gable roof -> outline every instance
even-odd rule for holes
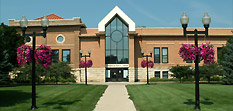
[[[56,19],[65,19],[61,17],[54,14],[49,14],[51,15],[47,15],[47,17],[49,20]],[[35,20],[40,20],[44,18],[42,17],[34,19]]]
[[[120,16],[128,25],[129,27],[129,31],[135,31],[135,24],[122,10],[117,6],[109,12],[99,23],[98,26],[98,31],[105,31],[105,25],[116,15]]]

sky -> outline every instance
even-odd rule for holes
[[[66,19],[71,19],[74,17],[81,17],[82,21],[85,23],[88,28],[97,28],[100,21],[116,6],[117,6],[127,15],[135,22],[136,26],[157,27],[181,27],[180,18],[185,11],[189,18],[189,22],[188,27],[203,27],[202,18],[205,12],[207,12],[211,18],[210,28],[233,28],[233,0],[0,0],[0,22],[9,25],[8,19],[12,19],[21,20],[22,16],[26,16],[28,20],[30,20],[41,17],[44,15],[55,14]]]

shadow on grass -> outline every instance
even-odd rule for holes
[[[205,98],[204,100],[200,101],[200,104],[209,105],[215,104],[211,101],[210,100],[209,98]],[[184,104],[189,105],[195,105],[195,101],[192,100],[194,99],[187,99],[187,102],[184,102]]]
[[[61,106],[66,105],[70,105],[76,102],[81,101],[81,100],[67,101],[62,100],[58,100],[58,101],[53,102],[49,102],[42,104],[46,106],[46,107],[51,106],[56,106],[54,107],[52,108],[54,109],[63,109],[63,107]],[[57,105],[58,105],[58,106],[57,107]]]
[[[28,100],[29,99],[31,99],[31,93],[25,92],[23,92],[19,90],[0,90],[0,107],[4,107],[13,106],[19,103],[22,103]]]

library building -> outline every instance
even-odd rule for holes
[[[169,68],[178,64],[181,65],[189,65],[194,67],[194,62],[185,62],[178,53],[182,44],[194,44],[194,39],[193,35],[188,35],[184,38],[182,25],[178,28],[160,27],[136,27],[136,23],[130,18],[116,5],[98,24],[98,28],[88,28],[80,17],[74,17],[71,19],[65,19],[57,15],[53,14],[48,15],[49,25],[46,38],[40,37],[36,37],[36,46],[45,45],[50,46],[52,50],[52,61],[61,61],[68,62],[74,71],[73,73],[77,83],[85,82],[85,69],[79,67],[80,61],[86,59],[80,55],[80,51],[84,55],[90,55],[86,60],[92,60],[93,64],[92,67],[87,68],[87,82],[128,82],[147,81],[147,68],[141,67],[141,62],[147,58],[143,56],[142,52],[146,55],[152,55],[152,57],[148,57],[148,59],[153,61],[154,67],[148,69],[149,74],[149,78],[166,78],[168,79],[173,78],[171,72],[169,72]],[[233,28],[211,28],[210,26],[208,38],[203,35],[199,35],[199,46],[203,43],[209,43],[214,46],[215,54],[215,61],[218,61],[218,53],[223,45],[226,45],[227,39],[233,36]],[[40,22],[43,17],[28,21],[28,25],[27,32],[41,32],[41,27]],[[19,22],[21,20],[9,19],[9,26],[15,26],[18,32],[21,33],[21,30]],[[25,44],[32,45],[32,40]],[[204,28],[198,28],[198,30],[206,30]],[[187,30],[194,30],[194,28],[187,28]],[[199,65],[203,65],[202,61]]]

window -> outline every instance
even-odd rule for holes
[[[169,48],[166,47],[162,48],[162,63],[168,63],[168,49]]]
[[[168,71],[163,71],[163,78],[168,78]]]
[[[154,50],[154,63],[160,63],[160,48],[159,47],[155,47]]]
[[[58,43],[62,43],[66,40],[65,39],[63,35],[58,35],[56,39],[56,40]]]
[[[106,25],[106,34],[105,51],[105,64],[128,64],[129,53],[128,48],[128,30],[128,26],[122,21],[120,17],[116,16],[110,23]]]
[[[160,78],[160,71],[155,71],[155,76],[154,74],[155,78]]]
[[[217,47],[217,60],[218,62],[223,59],[222,51],[222,47]]]
[[[52,58],[52,62],[58,62],[59,60],[59,50],[52,50],[51,56]]]
[[[62,60],[63,62],[67,62],[70,63],[70,49],[63,49],[62,52]]]

